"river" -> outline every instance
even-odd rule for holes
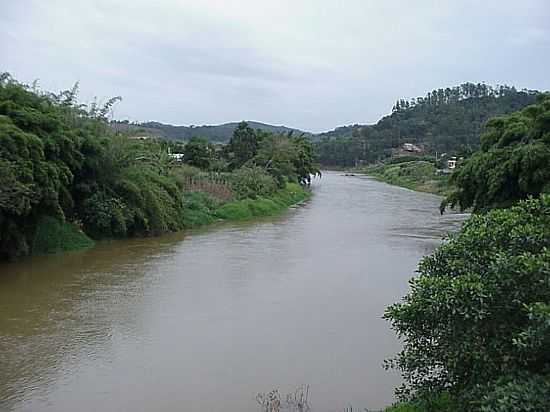
[[[383,184],[366,177],[347,177],[331,171],[313,184],[314,196],[310,201],[276,217],[254,222],[220,224],[201,230],[155,238],[102,242],[92,249],[57,255],[34,257],[19,262],[0,265],[0,410],[53,412],[124,411],[256,412],[255,394],[277,388],[284,394],[303,384],[310,385],[310,404],[315,412],[337,412],[348,406],[375,409],[391,404],[399,375],[382,369],[382,361],[399,350],[400,345],[387,322],[381,319],[385,307],[405,294],[419,258],[435,249],[443,235],[459,227],[463,215],[438,215],[439,197]]]

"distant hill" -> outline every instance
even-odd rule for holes
[[[492,117],[513,112],[535,102],[538,92],[531,90],[520,90],[507,86],[498,86],[494,87],[481,83],[466,83],[456,87],[434,90],[423,97],[397,101],[389,115],[372,125],[355,125],[339,127],[332,131],[315,135],[317,155],[321,163],[328,166],[352,166],[358,161],[373,162],[391,156],[393,151],[405,143],[412,143],[422,148],[424,154],[443,153],[455,154],[478,149],[484,123]]]
[[[133,135],[137,135],[154,136],[172,140],[189,140],[193,137],[203,137],[212,142],[227,143],[230,139],[239,122],[234,122],[218,125],[188,126],[177,126],[155,122],[148,122],[136,124],[125,121],[113,121],[110,126],[122,131],[128,131]],[[252,121],[247,121],[250,127],[275,133],[287,133],[289,132],[310,134],[302,131],[284,126],[278,126]]]

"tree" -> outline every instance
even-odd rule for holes
[[[464,410],[479,410],[480,405],[494,405],[496,396],[503,405],[509,405],[510,399],[503,398],[503,389],[511,384],[528,389],[539,381],[549,382],[550,376],[550,239],[550,195],[524,201],[509,209],[496,209],[485,214],[473,215],[458,234],[452,236],[430,256],[423,259],[418,268],[419,275],[410,281],[411,290],[401,301],[387,308],[384,316],[392,325],[404,343],[403,350],[387,364],[402,371],[405,383],[398,393],[406,399],[427,397],[431,394],[447,391],[464,404]],[[542,403],[548,408],[550,400],[545,391],[532,391],[533,404]],[[492,409],[487,406],[488,411],[549,410],[545,409],[530,409],[527,403],[524,409]]]
[[[228,152],[232,168],[239,168],[256,155],[259,143],[257,134],[244,120],[235,129],[227,147],[227,152]]]
[[[504,86],[492,87],[482,84],[466,83],[456,87],[436,90],[428,93],[426,97],[408,100],[400,99],[393,106],[391,115],[382,118],[375,125],[357,125],[340,127],[331,132],[323,133],[315,144],[315,151],[322,165],[353,166],[356,160],[364,160],[368,162],[375,162],[391,155],[392,149],[406,142],[421,144],[428,153],[445,152],[455,155],[464,146],[479,149],[482,125],[492,117],[517,111],[535,102],[537,93],[529,90],[518,91],[512,87]]]
[[[199,168],[205,170],[209,169],[211,164],[215,159],[215,150],[213,145],[209,143],[205,138],[194,137],[184,146],[184,161],[188,164]]]
[[[481,150],[472,155],[452,176],[451,181],[457,188],[443,202],[441,207],[443,211],[448,204],[452,206],[459,205],[461,209],[471,208],[475,211],[481,211],[496,207],[506,207],[530,196],[536,197],[542,192],[550,191],[550,93],[539,95],[537,104],[531,105],[516,113],[491,119],[487,124],[487,132],[481,137]]]

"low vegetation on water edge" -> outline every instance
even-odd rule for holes
[[[19,83],[6,74],[0,74],[0,259],[10,259],[32,253],[49,253],[89,246],[94,239],[155,235],[210,223],[219,219],[244,219],[274,213],[308,196],[307,188],[313,175],[320,174],[314,162],[312,145],[306,137],[289,134],[278,135],[250,128],[245,122],[238,124],[228,145],[213,145],[204,139],[194,138],[185,144],[150,138],[137,138],[111,127],[108,118],[112,105],[121,98],[112,98],[101,106],[94,102],[88,107],[77,102],[77,87],[57,94],[47,93]]]
[[[363,172],[376,178],[381,181],[413,190],[442,195],[448,194],[450,190],[449,181],[449,174],[439,173],[433,161],[421,160],[411,160],[402,162],[390,162],[369,166],[360,170]]]
[[[265,197],[248,198],[226,202],[220,202],[204,193],[198,192],[190,192],[185,194],[184,199],[184,226],[190,228],[197,227],[213,223],[217,220],[246,220],[273,215],[278,213],[292,205],[299,203],[307,199],[311,196],[311,192],[297,184],[293,183],[287,183],[284,188],[276,190],[275,192]]]
[[[34,238],[32,244],[32,253],[36,254],[55,253],[72,250],[77,250],[93,246],[96,243],[89,237],[75,224],[67,222],[63,222],[50,216],[42,216],[38,222]]]

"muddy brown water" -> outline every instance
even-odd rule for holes
[[[314,411],[341,411],[346,406],[376,409],[391,403],[399,375],[382,369],[382,361],[399,350],[400,345],[387,322],[381,319],[385,307],[404,295],[419,259],[437,246],[443,235],[458,228],[464,215],[438,215],[438,197],[394,187],[360,176],[350,177],[330,172],[315,182],[313,199],[276,217],[253,222],[215,225],[203,230],[155,238],[104,242],[89,250],[39,257],[0,266],[0,411],[86,412],[91,411],[171,411],[243,412],[259,410],[254,400],[255,394],[277,388],[286,393],[303,384],[310,384],[310,404]]]

